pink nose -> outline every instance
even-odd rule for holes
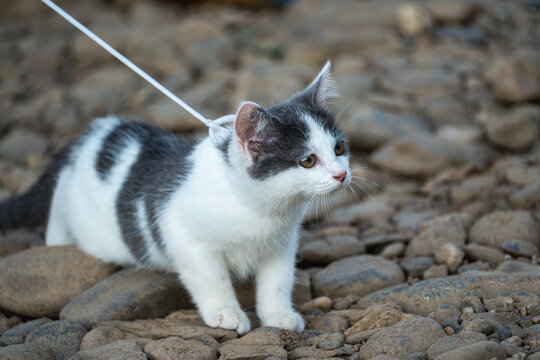
[[[347,174],[345,170],[344,172],[334,175],[333,177],[340,182],[341,182],[342,184],[345,179]]]

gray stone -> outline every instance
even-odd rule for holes
[[[78,296],[62,308],[59,318],[79,321],[88,326],[100,322],[111,320],[127,320],[147,318],[159,318],[175,310],[192,306],[188,293],[181,285],[176,275],[150,271],[140,271],[132,269],[127,269],[119,272],[102,281]]]
[[[530,242],[519,239],[509,239],[504,242],[501,247],[504,251],[511,254],[515,256],[520,256],[529,257],[538,256],[540,253],[539,249],[537,246]]]
[[[446,244],[449,243],[459,246],[465,245],[467,234],[462,221],[458,216],[448,215],[444,215],[436,218],[424,225],[424,229],[416,236],[412,240],[407,248],[406,255],[412,256],[425,255],[433,255],[442,247]]]
[[[425,270],[422,276],[424,280],[433,278],[444,277],[448,275],[448,270],[445,264],[441,265],[434,265]]]
[[[427,7],[434,16],[436,20],[445,23],[462,23],[471,19],[474,15],[477,9],[476,4],[465,0],[435,0],[426,3]]]
[[[446,321],[450,321],[459,318],[461,314],[461,310],[457,307],[452,305],[444,304],[440,306],[429,316],[429,317],[435,320],[440,323]]]
[[[440,264],[445,264],[450,272],[455,272],[460,267],[463,260],[465,256],[464,252],[458,247],[451,243],[445,243],[440,249],[436,251],[435,256],[435,261]]]
[[[520,208],[533,208],[536,204],[540,203],[540,182],[537,183],[529,186],[521,190],[517,191],[511,195],[510,200],[514,205]]]
[[[498,249],[492,247],[476,244],[468,244],[463,248],[468,258],[474,261],[478,260],[486,262],[490,264],[495,265],[499,264],[503,262],[505,258],[505,254]]]
[[[98,326],[89,331],[83,338],[80,345],[80,350],[85,350],[97,347],[100,347],[119,340],[123,340],[129,338],[129,334],[126,334],[116,327],[110,326]]]
[[[47,318],[41,318],[39,319],[33,320],[16,326],[9,330],[3,333],[0,339],[0,344],[5,345],[12,345],[24,343],[26,338],[34,329],[39,327],[47,323],[51,322],[51,320]]]
[[[33,345],[37,347],[47,347],[51,349],[57,360],[64,360],[75,354],[79,349],[80,342],[86,333],[86,329],[80,324],[76,322],[67,320],[56,321],[50,322],[34,330],[27,336],[25,344]]]
[[[219,349],[220,353],[220,359],[251,359],[255,360],[264,359],[268,357],[273,356],[283,360],[287,359],[287,351],[283,347],[284,344],[281,338],[282,330],[275,328],[266,328],[258,328],[239,339],[228,341],[222,344]]]
[[[411,354],[419,352],[424,352],[434,343],[438,340],[446,336],[441,326],[433,320],[420,317],[413,317],[401,321],[390,327],[386,328],[372,336],[360,349],[359,353],[360,359],[371,359],[378,355],[394,356],[399,358]]]
[[[321,264],[325,265],[333,261],[349,256],[361,254],[365,252],[365,246],[359,241],[355,231],[351,233],[347,231],[340,234],[339,232],[332,234],[323,233],[307,234],[301,237],[298,256],[301,260],[316,264]]]
[[[539,134],[540,114],[540,107],[524,106],[512,110],[509,114],[495,115],[485,121],[485,127],[488,140],[495,145],[510,150],[523,150],[531,146],[538,138]]]
[[[396,8],[395,13],[396,23],[401,32],[407,35],[418,35],[425,32],[429,32],[433,26],[433,18],[430,12],[424,7],[420,5],[411,3],[407,3],[400,5]]]
[[[119,340],[109,344],[77,352],[74,356],[70,357],[69,360],[99,360],[103,359],[112,360],[144,360],[148,359],[147,355],[142,352],[140,347],[137,344],[135,340]],[[154,359],[162,359],[157,357]]]
[[[501,360],[506,360],[506,353],[503,347],[497,343],[490,341],[481,341],[473,344],[457,348],[444,353],[434,358],[436,360],[494,360],[492,359]]]
[[[48,347],[39,347],[26,344],[19,344],[17,345],[8,346],[4,347],[0,347],[0,360],[55,360],[55,355],[52,350]]]
[[[346,258],[332,263],[313,277],[312,282],[313,296],[343,297],[351,294],[362,296],[381,289],[400,283],[404,280],[404,276],[399,266],[394,263],[379,257],[365,255]]]
[[[213,360],[217,359],[217,355],[214,350],[198,340],[186,340],[180,337],[169,337],[165,339],[153,341],[147,344],[144,348],[145,353],[154,360],[184,359],[189,360]]]
[[[26,129],[20,128],[16,128],[6,135],[0,142],[0,156],[25,163],[32,157],[41,158],[48,146],[48,142],[42,135]]]
[[[432,266],[435,262],[433,258],[428,256],[419,256],[421,257],[416,257],[404,260],[400,263],[401,267],[405,270],[408,275],[414,277],[421,277],[425,270]]]
[[[308,323],[307,329],[317,330],[329,332],[342,332],[346,330],[349,326],[349,321],[345,318],[341,316],[336,315],[332,315],[326,314],[327,315],[319,316]]]
[[[114,266],[101,262],[78,249],[73,246],[56,246],[54,247],[35,247],[4,258],[0,260],[0,307],[28,317],[57,317],[60,310],[63,306],[75,297],[116,270]]]

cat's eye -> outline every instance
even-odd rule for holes
[[[337,142],[334,148],[334,151],[337,156],[342,155],[344,151],[344,146],[343,142]]]
[[[316,158],[314,154],[310,154],[312,155],[309,155],[300,161],[300,165],[306,168],[310,168],[314,166],[316,161]]]

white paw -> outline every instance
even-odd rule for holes
[[[240,334],[246,333],[250,331],[250,322],[248,318],[244,312],[240,309],[230,308],[225,308],[220,310],[214,311],[207,314],[203,314],[203,317],[206,324],[211,327],[218,327],[226,329],[236,330]]]
[[[297,332],[302,332],[305,326],[303,318],[296,312],[291,311],[289,312],[285,312],[272,314],[265,316],[262,322],[264,326],[278,327],[279,328]]]

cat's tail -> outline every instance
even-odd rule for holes
[[[44,172],[36,183],[26,192],[18,196],[12,197],[0,202],[0,230],[12,229],[22,227],[35,227],[46,224],[54,191],[60,171],[67,164],[71,146],[67,146],[54,156]]]

